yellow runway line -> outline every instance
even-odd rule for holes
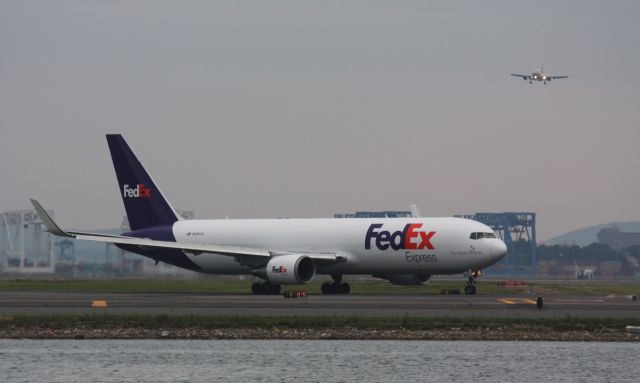
[[[107,301],[103,300],[95,300],[91,302],[91,307],[98,308],[103,308],[107,307]]]
[[[526,298],[498,298],[497,300],[502,303],[509,304],[509,305],[518,304],[536,304],[536,301],[532,299]]]

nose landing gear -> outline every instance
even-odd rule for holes
[[[480,270],[473,270],[469,273],[467,283],[464,289],[465,294],[468,295],[475,295],[476,293],[475,279],[482,276],[482,271]]]
[[[329,282],[324,282],[321,287],[322,295],[337,294],[345,294],[345,295],[350,293],[350,285],[347,283],[341,283],[342,279],[342,274],[335,274],[331,276],[334,281],[333,283]]]

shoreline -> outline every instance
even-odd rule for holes
[[[16,316],[0,316],[0,339],[230,339],[307,340],[339,339],[348,340],[462,340],[485,341],[571,341],[640,342],[640,333],[626,331],[626,325],[639,325],[640,319],[626,319],[610,318],[604,319],[582,318],[548,319],[471,318],[374,317],[268,317],[246,316],[177,316],[155,315],[118,316],[90,315],[41,316],[20,315]]]
[[[585,342],[640,342],[640,335],[618,330],[606,330],[601,332],[583,331],[536,332],[532,331],[510,331],[460,330],[408,330],[404,329],[388,330],[334,329],[330,328],[320,329],[263,329],[259,328],[249,329],[177,329],[173,328],[159,329],[123,328],[97,329],[93,328],[63,329],[37,328],[0,330],[0,339],[29,339],[33,340],[54,339],[94,340],[117,339],[145,340],[149,339],[178,340],[379,340],[454,341],[562,341]]]

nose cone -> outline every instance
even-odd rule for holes
[[[505,243],[501,240],[500,239],[496,239],[492,245],[491,252],[491,256],[494,263],[497,262],[503,258],[507,253],[507,247]]]

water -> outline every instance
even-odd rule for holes
[[[254,382],[280,381],[303,382],[418,382],[423,381],[528,382],[537,381],[572,382],[639,382],[640,343],[535,342],[407,341],[288,341],[164,340],[0,340],[0,382],[30,382],[37,381],[60,382]]]

